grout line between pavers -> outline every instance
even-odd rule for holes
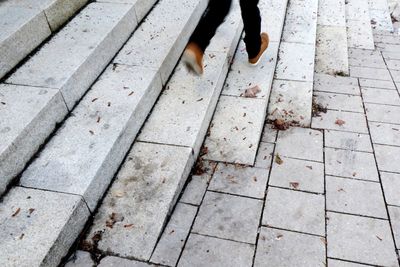
[[[322,238],[326,239],[325,238],[325,236],[311,233],[304,232],[290,229],[282,228],[274,226],[268,225],[261,225],[261,227],[273,229],[278,230],[290,232],[300,234],[312,236]]]
[[[388,218],[384,218],[372,216],[359,214],[352,213],[339,211],[332,210],[328,209],[327,212],[338,214],[344,215],[355,216],[359,217],[372,219],[384,221],[389,221],[389,219]]]
[[[273,185],[269,184],[269,187],[274,188],[285,190],[293,191],[298,192],[306,193],[316,195],[324,195],[324,193],[321,193],[310,191],[305,190],[301,189],[297,189],[286,187]]]
[[[256,246],[254,245],[256,244],[247,242],[235,240],[227,238],[215,236],[202,233],[191,231],[191,234],[194,234],[199,235],[204,237],[208,237],[218,239],[232,242],[244,244],[252,246]]]
[[[368,266],[379,267],[383,267],[385,266],[378,265],[374,265],[362,262],[352,261],[344,259],[332,257],[328,257],[328,259],[337,260],[344,262],[351,263],[359,264]]]

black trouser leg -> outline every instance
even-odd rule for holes
[[[261,20],[259,8],[257,7],[259,0],[240,0],[240,4],[242,15],[243,22],[244,24],[245,36],[244,40],[246,44],[246,48],[249,58],[254,58],[259,53],[261,46],[261,39],[260,35],[261,31]]]
[[[231,5],[232,0],[210,0],[207,8],[205,13],[201,19],[197,27],[191,37],[190,42],[196,43],[204,52],[209,44],[217,29],[222,23],[229,12]]]

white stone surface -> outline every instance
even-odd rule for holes
[[[400,110],[400,106],[392,106],[375,104],[369,103],[365,103],[365,105],[368,121],[387,123],[400,124],[400,118],[399,114]]]
[[[306,127],[310,126],[311,122],[312,96],[313,86],[312,82],[291,81],[275,79],[272,88],[270,100],[268,107],[268,119],[271,120],[281,119],[287,122],[293,122],[302,126]]]
[[[121,66],[109,67],[88,93],[66,121],[63,126],[50,141],[39,156],[22,175],[20,183],[24,186],[74,194],[83,196],[91,210],[95,209],[97,203],[107,188],[114,174],[120,165],[141,126],[145,120],[161,89],[161,83],[159,74],[139,67]]]
[[[325,147],[328,147],[344,149],[357,151],[370,152],[372,153],[373,151],[371,143],[370,136],[367,134],[354,133],[331,130],[325,130]],[[371,128],[371,122],[370,124],[370,130]]]
[[[361,88],[362,93],[364,102],[368,103],[372,103],[388,105],[393,105],[400,106],[400,97],[397,91],[393,90],[388,90],[372,88]]]
[[[378,169],[381,171],[386,171],[391,172],[400,173],[400,165],[399,165],[397,160],[396,160],[400,152],[400,147],[395,146],[391,146],[381,145],[375,144],[374,147],[376,158],[376,160],[378,164]]]
[[[7,81],[8,83],[53,88],[60,90],[67,104],[70,110],[74,105],[82,96],[126,40],[135,28],[137,24],[133,7],[129,5],[102,3],[91,3],[59,32],[37,53],[14,73]]]
[[[261,136],[265,115],[265,105],[264,100],[251,98],[247,98],[227,96],[221,96],[210,127],[210,135],[206,138],[205,145],[208,149],[208,153],[204,157],[205,159],[212,160],[253,165],[256,157],[257,146]]]
[[[356,78],[348,77],[336,76],[318,73],[315,73],[314,80],[314,91],[330,92],[335,93],[340,93],[356,95],[360,95],[360,90],[358,85],[358,81]]]
[[[70,247],[82,230],[89,216],[89,212],[84,202],[81,197],[72,195],[38,190],[15,187],[4,198],[0,206],[0,247],[3,256],[0,259],[0,266],[57,266],[63,257],[67,254]]]
[[[346,112],[337,111],[329,110],[325,113],[321,113],[319,117],[314,117],[312,120],[312,128],[322,129],[326,129],[342,131],[361,133],[365,133],[368,134],[368,130],[365,115],[360,113]],[[345,123],[342,125],[339,119]]]
[[[394,173],[380,172],[381,176],[381,181],[387,204],[391,205],[395,205],[400,207],[400,197],[399,199],[400,193],[400,174]]]
[[[258,150],[254,167],[258,168],[262,168],[268,170],[272,167],[273,154],[275,146],[275,145],[270,143],[260,142],[260,144]]]
[[[260,14],[262,18],[261,31],[263,32],[267,32],[269,36],[271,42],[280,42],[284,23],[287,6],[287,0],[265,0],[259,2]]]
[[[66,264],[65,263],[65,267],[92,267],[96,265],[91,257],[91,254],[88,252],[79,250],[75,252],[74,252],[68,260]]]
[[[67,109],[59,91],[51,89],[1,84],[0,89],[0,169],[0,195],[4,192],[7,185],[18,173],[22,171],[25,165],[44,142],[48,136],[67,113]]]
[[[315,94],[315,101],[323,107],[333,110],[339,110],[353,112],[364,113],[364,109],[363,105],[362,98],[359,96],[340,94],[319,92]]]
[[[390,14],[388,2],[387,0],[369,0],[368,2],[371,20],[372,28],[378,30],[393,31],[393,27],[392,20]]]
[[[102,238],[98,243],[98,249],[104,252],[110,252],[125,257],[130,257],[143,260],[149,260],[160,235],[168,215],[173,207],[189,173],[194,161],[191,154],[191,149],[187,148],[145,143],[137,142],[129,153],[127,159],[108,192],[95,217],[93,224],[90,229],[87,241],[92,243],[92,237],[100,230]],[[107,226],[111,221],[112,227]],[[115,219],[110,221],[111,217]]]
[[[333,26],[344,27],[346,26],[345,11],[345,0],[320,0],[318,4],[319,5],[318,10],[318,25],[329,26]]]
[[[37,9],[30,9],[25,7],[13,6],[6,6],[0,5],[0,12],[0,79],[33,50],[47,38],[51,33],[49,26],[48,26],[44,12]]]
[[[186,240],[188,236],[191,229],[192,224],[195,218],[197,211],[197,207],[192,206],[186,204],[178,203],[174,210],[174,211],[154,251],[150,260],[151,262],[170,266],[175,266],[178,260]]]
[[[208,2],[204,0],[187,0],[183,1],[171,0],[162,0],[157,5],[155,9],[151,12],[122,49],[113,62],[116,63],[141,66],[160,71],[163,83],[165,84],[176,64],[175,58],[180,56],[188,41],[191,33],[194,29],[203,12]],[[147,51],[150,53],[143,53]]]
[[[158,0],[97,0],[97,2],[101,2],[118,3],[131,4],[135,6],[135,9],[138,22],[139,21],[141,21],[146,15],[154,5],[157,1]]]

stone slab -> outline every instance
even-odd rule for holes
[[[219,239],[195,234],[191,234],[177,266],[182,267],[201,267],[206,263],[208,267],[233,266],[251,266],[255,249],[254,245]]]
[[[75,252],[74,252],[68,260],[66,264],[65,263],[65,267],[91,267],[95,266],[95,263],[91,257],[91,254],[88,252],[79,250]]]
[[[400,146],[400,125],[387,124],[383,123],[370,122],[369,124],[371,137],[373,143],[379,144],[388,145]]]
[[[286,11],[285,24],[282,35],[282,41],[285,42],[295,43],[310,44],[314,44],[316,36],[318,5],[318,1],[314,0],[305,1],[299,0],[288,1],[288,6]]]
[[[388,208],[390,219],[392,226],[395,242],[397,244],[399,244],[400,240],[400,208],[398,207],[388,206]]]
[[[255,160],[257,148],[262,132],[265,115],[265,101],[259,99],[225,96],[221,96],[214,114],[210,127],[210,135],[206,138],[204,146],[208,148],[208,152],[203,158],[210,160],[253,165]]]
[[[360,83],[360,86],[363,87],[379,88],[390,89],[395,90],[396,88],[393,82],[393,81],[374,80],[372,79],[359,79]]]
[[[192,31],[193,31],[206,7],[208,1],[200,0],[188,0],[182,1],[168,0],[160,1],[135,32],[113,61],[116,63],[130,65],[142,66],[159,71],[164,85],[167,81],[176,64],[176,60],[181,54],[186,45]],[[151,51],[151,53],[143,53],[143,51]]]
[[[397,91],[393,90],[387,90],[371,88],[361,88],[362,93],[364,102],[369,103],[383,104],[390,105],[395,105],[400,106],[400,97]]]
[[[321,131],[304,128],[299,128],[293,127],[288,130],[279,132],[277,141],[276,145],[275,154],[282,156],[300,159],[316,161],[323,162],[323,135]]]
[[[260,144],[258,150],[254,167],[267,169],[268,170],[271,168],[272,164],[274,148],[275,148],[275,145],[270,143],[260,142]]]
[[[399,155],[400,155],[400,147],[390,146],[380,145],[376,144],[375,143],[374,148],[379,171],[384,171],[400,173],[400,165],[397,160]]]
[[[259,200],[208,191],[205,196],[192,229],[192,232],[209,236],[212,236],[230,240],[255,244],[257,235],[258,227],[261,215],[263,202]]]
[[[374,49],[375,47],[373,37],[372,30],[370,26],[370,21],[368,17],[368,20],[347,20],[348,46],[348,47],[366,49]]]
[[[213,175],[213,178],[210,183],[208,190],[244,196],[262,199],[264,198],[266,188],[269,174],[268,170],[263,169],[259,168],[238,166],[231,164],[227,164],[219,163]]]
[[[278,133],[277,129],[274,129],[274,127],[272,124],[268,123],[267,122],[264,126],[263,134],[261,138],[262,143],[263,142],[274,143],[276,142],[277,134]]]
[[[383,61],[383,57],[379,54],[376,55],[373,50],[360,50],[363,51],[373,51],[369,53],[366,52],[362,54],[366,54],[365,55],[354,57],[353,56],[349,58],[349,63],[351,66],[366,67],[373,68],[386,69],[386,65],[384,59]]]
[[[0,248],[4,256],[0,258],[0,266],[57,266],[66,254],[82,230],[89,216],[89,212],[82,198],[78,196],[38,190],[18,187],[14,187],[4,198],[0,206],[0,235],[1,239]]]
[[[388,219],[385,203],[380,184],[379,183],[350,179],[327,176],[326,179],[326,204],[327,210],[332,211],[351,214],[375,217],[377,218]]]
[[[312,123],[311,127],[318,129],[325,129],[343,131],[350,132],[363,133],[368,134],[367,124],[365,115],[360,113],[347,112],[339,111],[329,110],[325,113],[320,113],[319,117],[315,117],[312,119]],[[345,122],[343,125],[341,121]]]
[[[399,206],[400,208],[400,174],[390,173],[384,172],[380,172],[381,176],[381,181],[385,197],[385,199],[388,205],[392,205]]]
[[[270,102],[268,106],[268,119],[271,120],[281,119],[287,122],[293,122],[302,126],[306,127],[310,126],[311,122],[312,98],[313,84],[309,82],[291,81],[275,79],[273,85],[270,98]]]
[[[350,74],[353,78],[354,77],[379,80],[391,81],[391,77],[389,72],[387,69],[383,69],[364,67],[350,66]]]
[[[15,66],[33,50],[45,40],[51,33],[51,31],[46,20],[45,13],[38,9],[34,9],[18,6],[0,6],[0,28],[2,29],[0,33],[0,79]]]
[[[286,231],[262,227],[260,233],[255,259],[254,266],[258,267],[261,266],[280,266],[284,267],[299,266],[305,267],[310,266],[318,266],[322,267],[326,266],[325,251],[325,245],[322,238],[319,237]]]
[[[86,240],[91,245],[93,236],[97,234],[101,234],[101,239],[96,247],[101,251],[114,253],[124,257],[132,257],[143,260],[149,260],[161,234],[168,215],[173,207],[189,173],[193,162],[190,148],[177,147],[162,145],[137,142],[129,153],[125,162],[99,208]],[[128,238],[131,242],[125,242]]]
[[[366,267],[370,265],[359,264],[357,263],[348,262],[340,260],[336,260],[330,259],[328,257],[328,266],[333,267]]]
[[[315,71],[318,73],[325,73],[334,75],[338,73],[343,74],[349,74],[349,62],[348,58],[347,37],[347,32],[345,26],[318,26],[317,30],[316,45],[316,52]]]
[[[314,67],[315,49],[315,45],[283,42],[281,42],[279,52],[278,60],[275,75],[276,79],[290,80],[301,81],[313,82]]]
[[[368,120],[371,121],[377,122],[388,123],[400,124],[400,106],[378,105],[380,104],[365,103],[365,107]]]
[[[206,55],[207,65],[204,76],[200,77],[189,74],[186,68],[181,62],[178,66],[159,99],[141,132],[139,140],[143,141],[191,147],[198,154],[208,129],[209,124],[213,114],[228,69],[226,53],[220,53],[214,52]]]
[[[396,85],[399,81],[400,83],[400,70],[392,70],[394,69],[390,70],[390,72],[393,78],[393,81],[396,82]],[[400,50],[400,47],[399,48]]]
[[[373,181],[379,181],[379,178],[377,170],[374,156],[372,153],[360,152],[345,150],[330,148],[325,148],[325,170],[326,174],[330,175],[353,178],[357,179],[361,179]]]
[[[368,1],[354,0],[348,0],[346,3],[345,7],[346,11],[346,18],[349,20],[361,20],[365,21],[369,19],[369,8]]]
[[[396,60],[389,59],[385,60],[385,61],[387,65],[388,69],[393,70],[400,70],[400,60]]]
[[[91,3],[81,12],[22,66],[7,80],[8,83],[43,87],[59,89],[61,92],[70,110],[82,96],[93,82],[104,69],[108,63],[127,39],[137,25],[136,19],[133,7],[129,5],[125,5],[104,3]],[[65,55],[69,55],[66,59]]]
[[[370,152],[372,153],[373,151],[371,143],[370,136],[367,134],[354,133],[348,132],[344,132],[332,130],[325,130],[325,146],[334,148],[345,149],[355,151]],[[371,123],[370,126],[371,128]]]
[[[318,73],[315,73],[314,80],[314,91],[328,92],[335,93],[339,93],[355,95],[360,95],[360,90],[358,84],[357,78],[330,75]]]
[[[59,91],[51,89],[0,84],[0,136],[0,158],[0,195],[4,192],[9,182],[18,174],[22,171],[25,165],[37,151],[56,126],[64,117],[68,112],[62,97]]]
[[[155,267],[158,265],[149,264],[144,262],[133,260],[112,256],[105,256],[100,262],[99,267],[108,267],[112,266],[127,267]]]
[[[265,207],[263,212],[262,225],[295,231],[323,236],[325,236],[325,199],[323,195],[320,195],[284,189],[269,187],[268,189]]]
[[[360,96],[349,95],[341,94],[327,93],[323,92],[319,92],[314,94],[316,103],[317,103],[326,108],[336,110],[353,112],[364,113],[363,100]]]
[[[267,32],[269,36],[271,42],[280,42],[284,23],[287,6],[287,0],[263,0],[265,1],[260,1],[258,5],[260,10],[260,14],[262,19],[261,26],[261,32]]]
[[[288,158],[284,158],[282,164],[279,164],[274,161],[273,166],[270,177],[269,185],[291,189],[310,192],[319,193],[323,194],[325,189],[324,174],[324,164],[316,162],[293,159]],[[296,188],[292,186],[296,183]]]
[[[76,108],[57,133],[46,146],[40,155],[28,168],[22,175],[20,182],[23,186],[76,194],[83,196],[91,210],[95,209],[98,201],[108,187],[113,175],[117,171],[136,135],[140,129],[158,96],[161,89],[161,81],[158,73],[141,68],[120,65],[108,68]]]
[[[351,215],[340,214],[328,212],[327,229],[327,235],[328,257],[375,265],[394,266],[398,266],[398,262],[392,237],[389,222],[385,220],[375,219],[362,217]]]
[[[183,249],[187,237],[188,237],[191,227],[196,215],[197,211],[197,207],[192,206],[186,204],[178,203],[174,210],[170,219],[154,251],[150,260],[151,262],[170,266],[175,266]]]
[[[318,25],[329,26],[344,27],[346,26],[345,1],[343,0],[320,0],[319,2],[318,15]]]
[[[135,6],[136,16],[137,16],[137,20],[140,21],[144,18],[151,9],[158,1],[156,0],[97,0],[97,2],[101,2],[118,3],[131,4]]]
[[[376,43],[376,48],[381,51],[391,52],[395,52],[399,51],[400,47],[400,44],[390,44],[380,43]]]
[[[372,28],[377,30],[392,31],[394,30],[392,21],[390,13],[388,8],[385,9],[387,10],[374,9],[370,9],[370,15],[372,23]]]
[[[385,59],[395,59],[400,60],[400,52],[386,51],[382,51],[382,54]]]

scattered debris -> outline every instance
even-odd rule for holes
[[[376,235],[376,236],[380,241],[384,240],[382,238]]]
[[[255,86],[254,86],[245,90],[245,92],[244,96],[250,98],[255,98],[260,91],[261,93],[261,90],[259,86],[257,85]]]
[[[335,125],[336,124],[340,126],[341,126],[346,123],[344,122],[346,121],[339,119],[338,119],[335,121]]]
[[[90,101],[93,102],[94,102],[98,100],[98,98],[95,98]]]
[[[298,189],[299,185],[299,183],[297,182],[290,182],[289,184],[291,185],[289,186],[295,189]]]
[[[285,121],[281,119],[277,119],[273,121],[273,129],[281,130],[285,130],[289,129],[289,128],[291,124],[289,122],[285,122]]]
[[[14,217],[18,215],[21,209],[20,208],[16,208],[18,209],[12,214],[12,217]]]
[[[312,116],[315,117],[320,117],[320,113],[327,113],[327,108],[322,106],[321,104],[317,103],[316,104],[315,98],[313,98],[312,107]]]
[[[279,155],[280,154],[276,154],[275,158],[275,162],[279,165],[283,164],[283,161]]]
[[[123,227],[127,229],[133,228],[134,226],[134,224],[125,224]]]

